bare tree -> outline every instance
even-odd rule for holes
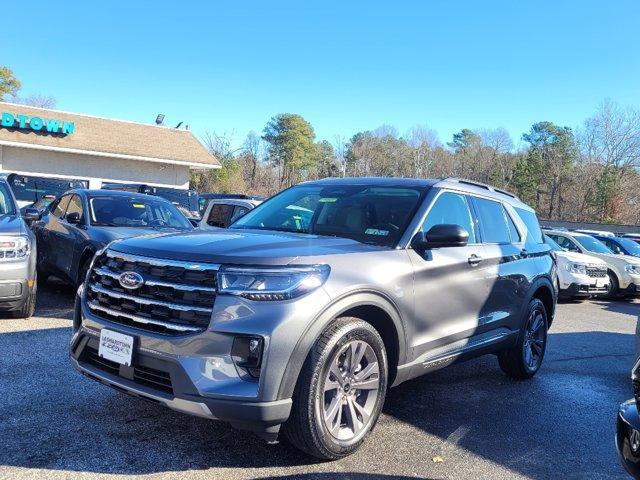
[[[38,94],[27,97],[12,96],[9,101],[13,103],[42,108],[50,109],[55,108],[57,102],[55,97]]]

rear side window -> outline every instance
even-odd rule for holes
[[[478,218],[482,235],[482,239],[484,243],[502,244],[511,242],[511,237],[507,221],[507,215],[501,203],[486,199],[474,197],[478,213]]]
[[[526,238],[527,243],[531,242],[540,244],[544,243],[543,235],[540,226],[538,219],[534,212],[527,210],[515,207],[515,210],[521,219],[524,223],[527,229]]]

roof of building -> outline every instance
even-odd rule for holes
[[[185,165],[194,168],[220,168],[220,163],[189,130],[183,130],[161,126],[109,119],[99,117],[9,103],[0,102],[0,111],[14,115],[16,122],[13,128],[0,127],[0,145],[15,146],[89,155]],[[50,133],[44,127],[39,131],[35,131],[31,128],[19,128],[17,115],[25,115],[30,118],[37,117],[43,120],[55,120],[74,123],[74,129],[72,134]]]

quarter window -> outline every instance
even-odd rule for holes
[[[236,206],[234,210],[233,214],[229,222],[230,223],[232,223],[239,218],[249,211],[249,209],[245,207],[240,206]]]
[[[545,242],[543,236],[538,219],[533,211],[526,210],[521,208],[515,208],[515,210],[518,215],[522,220],[527,228],[526,239],[526,243],[537,243],[541,244]]]
[[[507,215],[501,203],[486,199],[474,197],[475,202],[478,210],[478,218],[483,240],[484,243],[503,244],[511,242],[511,236],[509,232],[509,227],[507,223]]]
[[[455,224],[465,229],[469,234],[468,244],[476,243],[476,238],[473,220],[466,197],[463,195],[451,192],[444,192],[435,200],[422,227],[422,231],[426,233],[435,225],[444,224]]]

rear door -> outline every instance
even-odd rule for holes
[[[477,196],[473,196],[472,200],[478,219],[478,223],[485,255],[485,269],[488,292],[487,300],[483,308],[483,323],[479,327],[479,332],[512,328],[518,325],[520,313],[531,276],[536,274],[537,268],[535,257],[526,252],[524,236],[519,230],[515,222],[503,203],[492,199]]]

